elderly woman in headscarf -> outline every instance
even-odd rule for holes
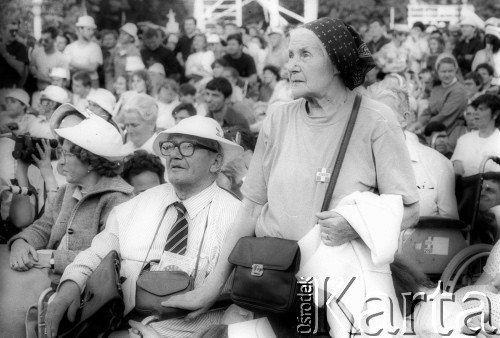
[[[79,112],[71,104],[64,104],[51,117],[51,128],[59,139],[61,145],[58,149],[59,166],[68,183],[59,189],[50,208],[47,208],[41,217],[9,240],[8,245],[0,246],[0,326],[4,335],[18,337],[24,332],[24,320],[27,307],[37,302],[39,294],[53,282],[57,282],[67,265],[71,263],[80,250],[84,250],[89,247],[94,236],[104,228],[108,215],[115,206],[124,202],[133,197],[133,188],[120,177],[122,158],[126,155],[120,133],[110,124],[100,117]]]
[[[440,122],[445,125],[447,134],[450,135],[456,127],[464,125],[464,121],[461,117],[467,106],[467,93],[464,87],[458,80],[457,75],[459,71],[458,63],[453,55],[447,53],[443,53],[437,58],[435,68],[439,79],[441,83],[433,87],[430,95],[428,107],[419,118],[418,122],[412,126],[410,131],[421,132],[429,122]],[[456,146],[453,143],[452,147]]]
[[[358,116],[336,186],[327,211],[320,212],[328,183],[322,177],[331,174],[344,129],[350,116],[357,95],[354,89],[363,83],[365,75],[375,64],[367,48],[356,31],[342,21],[324,17],[291,31],[290,36],[288,69],[294,101],[278,105],[271,105],[260,132],[251,164],[242,187],[243,202],[226,242],[216,269],[201,289],[172,298],[163,305],[196,310],[187,317],[192,318],[207,310],[214,301],[233,268],[226,258],[242,236],[277,237],[292,240],[300,240],[319,225],[321,241],[328,247],[337,247],[356,239],[360,236],[346,219],[334,210],[344,197],[356,192],[367,192],[397,196],[401,212],[397,232],[417,223],[419,209],[417,189],[402,130],[390,108],[366,97],[362,97]],[[328,269],[333,262],[327,262],[317,268]]]

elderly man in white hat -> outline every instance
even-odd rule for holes
[[[66,269],[57,294],[47,309],[46,322],[48,337],[56,337],[60,320],[67,310],[68,319],[73,319],[80,302],[80,295],[88,277],[110,250],[117,250],[122,257],[121,275],[127,278],[122,285],[125,304],[125,312],[130,314],[135,305],[136,281],[145,262],[158,261],[150,269],[157,270],[167,269],[184,271],[194,279],[194,288],[200,287],[215,267],[224,241],[240,203],[233,195],[218,187],[215,180],[224,162],[229,161],[243,152],[239,145],[225,139],[222,129],[214,119],[198,116],[193,116],[182,121],[174,127],[159,134],[155,141],[154,148],[157,155],[166,159],[169,184],[164,184],[145,191],[133,199],[115,208],[110,214],[104,231],[95,237],[90,248],[80,253]],[[182,319],[159,322],[151,325],[164,337],[189,336],[219,321],[222,315],[220,311],[213,311],[187,323]]]
[[[65,48],[64,53],[67,59],[71,72],[73,73],[77,71],[86,71],[90,73],[93,88],[97,88],[99,80],[97,72],[98,67],[103,64],[103,57],[101,49],[97,43],[91,40],[97,28],[94,19],[90,16],[80,16],[76,24],[78,36],[78,40],[72,43]]]
[[[140,57],[140,52],[136,44],[138,41],[137,33],[138,29],[136,25],[132,23],[125,23],[120,29],[120,34],[118,39],[118,43],[116,47],[111,54],[111,58],[113,63],[114,71],[114,75],[115,79],[119,76],[126,76],[126,63],[127,57],[131,56]]]
[[[471,71],[471,67],[473,59],[476,53],[484,47],[483,42],[477,33],[478,21],[471,16],[465,16],[460,22],[460,28],[462,35],[460,40],[456,44],[453,50],[453,54],[457,60],[460,69],[462,74],[466,74]]]

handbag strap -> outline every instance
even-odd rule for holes
[[[142,274],[142,272],[146,264],[147,257],[148,257],[153,244],[156,237],[159,231],[159,229],[163,221],[170,206],[170,204],[165,210],[158,224],[154,235],[146,255],[143,262],[140,270],[140,274]],[[204,229],[197,256],[194,275],[194,280],[196,279],[201,251],[205,236],[207,227],[208,227],[208,221],[209,213],[208,211]]]
[[[341,168],[352,133],[354,128],[355,122],[357,118],[362,97],[360,94],[356,94],[351,114],[348,121],[339,150],[339,151],[333,170],[332,174],[325,196],[321,209],[321,212],[328,210],[330,202]]]

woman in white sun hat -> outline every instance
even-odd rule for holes
[[[35,119],[35,115],[29,114],[30,102],[30,98],[27,92],[22,89],[15,88],[7,91],[4,96],[5,100],[5,111],[1,112],[0,117],[0,132],[5,133],[12,132],[17,135],[27,132],[31,124]]]
[[[117,205],[131,198],[134,189],[119,176],[122,167],[121,161],[125,155],[121,136],[115,128],[98,116],[91,115],[75,126],[55,129],[55,134],[63,140],[62,145],[59,149],[59,160],[68,184],[60,188],[52,206],[43,216],[9,241],[8,245],[0,246],[0,284],[2,288],[0,295],[0,326],[4,335],[17,337],[24,334],[24,317],[28,306],[36,302],[41,291],[50,285],[51,280],[57,280],[59,276],[79,252],[89,247],[94,236],[101,231],[111,210]],[[74,115],[68,115],[61,120],[63,114],[53,114],[53,120],[63,122]]]

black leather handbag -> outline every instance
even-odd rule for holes
[[[110,251],[104,258],[87,280],[85,289],[81,298],[81,304],[74,322],[70,323],[65,315],[59,326],[58,333],[58,337],[63,338],[77,338],[108,337],[110,333],[118,328],[122,323],[124,316],[124,304],[120,280],[120,257],[116,251]]]
[[[228,258],[229,262],[235,266],[231,295],[233,302],[242,307],[255,312],[277,314],[288,314],[294,307],[296,296],[297,284],[295,276],[299,269],[300,261],[300,250],[297,241],[271,237],[258,238],[254,237],[244,237],[239,240]],[[352,112],[347,123],[329,184],[326,192],[321,211],[328,210],[331,199],[358,113],[362,95],[357,94],[353,106]]]

